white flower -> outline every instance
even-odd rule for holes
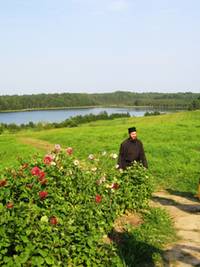
[[[102,156],[104,156],[108,153],[105,151],[104,151],[102,152]]]
[[[119,168],[119,164],[116,164],[115,167],[117,170]]]
[[[115,153],[113,153],[110,155],[112,159],[115,159],[119,156]]]
[[[99,185],[106,181],[106,176],[103,176],[98,180],[95,182]]]
[[[73,162],[75,166],[78,166],[79,165],[79,161],[78,160],[74,160]]]
[[[100,179],[101,182],[105,182],[106,180],[106,176],[102,176]]]
[[[97,169],[98,168],[95,167],[91,168],[91,171],[95,172]]]
[[[88,159],[93,160],[94,160],[94,155],[92,154],[91,153],[88,157]]]
[[[50,165],[55,166],[56,164],[57,163],[52,161],[50,164]]]

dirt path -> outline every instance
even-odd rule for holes
[[[171,216],[174,222],[174,224],[179,240],[174,244],[167,246],[166,250],[164,253],[164,266],[168,267],[179,267],[200,266],[200,200],[190,197],[183,193],[182,194],[175,192],[170,193],[163,191],[161,192],[154,193],[153,197],[154,205],[165,208]]]
[[[24,144],[30,145],[36,148],[44,150],[45,152],[49,152],[53,150],[54,149],[54,145],[46,141],[32,138],[26,137],[21,137],[17,139],[19,140],[18,141]]]
[[[176,192],[169,193],[165,191],[153,193],[153,200],[154,206],[164,207],[168,211],[172,218],[174,222],[175,228],[177,232],[179,239],[175,244],[169,245],[166,249],[164,253],[164,267],[183,267],[196,266],[200,267],[200,201],[185,194],[181,194]],[[52,151],[54,147],[54,145],[42,140],[35,139],[25,137],[27,138],[20,138],[18,139],[21,143],[30,145],[36,148],[41,149],[47,152]]]

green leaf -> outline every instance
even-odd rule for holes
[[[44,259],[40,256],[33,256],[31,259],[33,267],[35,265],[36,266],[40,266],[44,263]]]
[[[47,264],[52,265],[54,264],[54,259],[52,257],[48,256],[44,258],[46,259],[45,260]]]
[[[22,241],[25,243],[29,243],[29,238],[28,240],[27,236],[21,236]]]
[[[48,252],[48,250],[44,249],[38,249],[37,251],[41,256],[45,258],[47,256]]]
[[[0,203],[0,211],[4,210],[2,209],[4,208],[2,203]]]

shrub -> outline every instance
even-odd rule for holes
[[[4,128],[2,124],[0,124],[0,135],[4,132]]]
[[[145,112],[144,116],[153,116],[160,115],[162,114],[158,111],[148,112],[149,111]]]
[[[148,200],[152,191],[151,178],[145,169],[136,163],[125,171],[120,171],[113,167],[116,158],[116,154],[107,155],[103,154],[101,156],[89,155],[87,161],[81,162],[68,150],[57,150],[56,150],[42,158],[34,156],[29,162],[22,160],[19,169],[8,168],[1,174],[0,183],[0,230],[1,234],[0,255],[0,266],[7,266],[119,266],[123,266],[114,245],[108,245],[103,242],[103,237],[112,230],[115,219],[127,209],[133,210],[147,207]]]

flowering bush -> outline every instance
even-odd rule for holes
[[[121,261],[113,244],[105,244],[102,237],[107,235],[113,227],[115,219],[127,209],[134,210],[147,207],[148,201],[152,191],[151,178],[143,167],[137,164],[124,171],[120,171],[115,168],[115,156],[104,153],[100,155],[90,155],[86,161],[79,161],[72,153],[72,148],[64,151],[56,144],[56,150],[42,158],[34,157],[29,162],[21,161],[21,166],[17,169],[10,168],[0,175],[0,230],[1,234],[0,255],[0,266],[111,266],[121,266]]]

